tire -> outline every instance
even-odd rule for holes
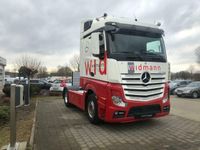
[[[64,87],[62,93],[62,98],[64,99],[66,96],[66,94],[68,90],[66,87]]]
[[[174,95],[174,90],[171,90],[170,93],[170,95]]]
[[[87,107],[86,105],[87,116],[89,120],[92,124],[98,124],[100,121],[98,117],[98,109],[97,100],[95,94],[93,93],[94,94],[90,94],[87,99]]]
[[[176,95],[175,89],[172,94],[172,95]]]
[[[182,97],[182,95],[179,95],[177,94],[178,97]]]
[[[72,104],[69,103],[69,98],[68,94],[63,97],[64,103],[66,107],[70,107]]]
[[[193,92],[192,94],[192,98],[198,98],[199,96],[197,92]]]

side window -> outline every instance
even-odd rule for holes
[[[91,52],[91,43],[90,45],[91,41],[91,36],[88,36],[84,38],[81,40],[81,47],[82,49],[81,53],[83,53],[85,55],[89,55]]]
[[[32,80],[29,82],[35,84],[39,82],[38,80]]]
[[[155,41],[151,42],[147,42],[146,47],[147,53],[162,53],[161,49],[161,45],[160,41]]]
[[[104,37],[102,32],[99,36],[99,46],[100,54],[104,53],[105,48],[104,41]]]
[[[44,84],[44,82],[42,81],[38,81],[39,84]]]

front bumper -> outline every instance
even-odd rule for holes
[[[165,103],[163,104],[161,99],[157,100],[153,100],[148,102],[141,102],[131,101],[129,102],[127,107],[121,107],[109,106],[107,110],[106,109],[105,120],[107,122],[131,122],[143,120],[150,118],[154,118],[164,116],[169,114],[170,110],[170,105],[169,100]]]

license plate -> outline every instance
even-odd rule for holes
[[[139,115],[135,117],[137,118],[151,118],[155,115],[153,114],[142,114],[144,115]]]

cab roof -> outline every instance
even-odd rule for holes
[[[88,19],[81,22],[81,38],[85,37],[84,36],[89,34],[101,28],[106,27],[104,26],[108,23],[114,23],[126,25],[131,25],[140,27],[149,28],[160,30],[164,32],[163,30],[159,28],[159,26],[153,24],[149,24],[140,22],[135,19],[127,18],[120,18],[109,16],[103,16],[103,17],[92,19]]]

